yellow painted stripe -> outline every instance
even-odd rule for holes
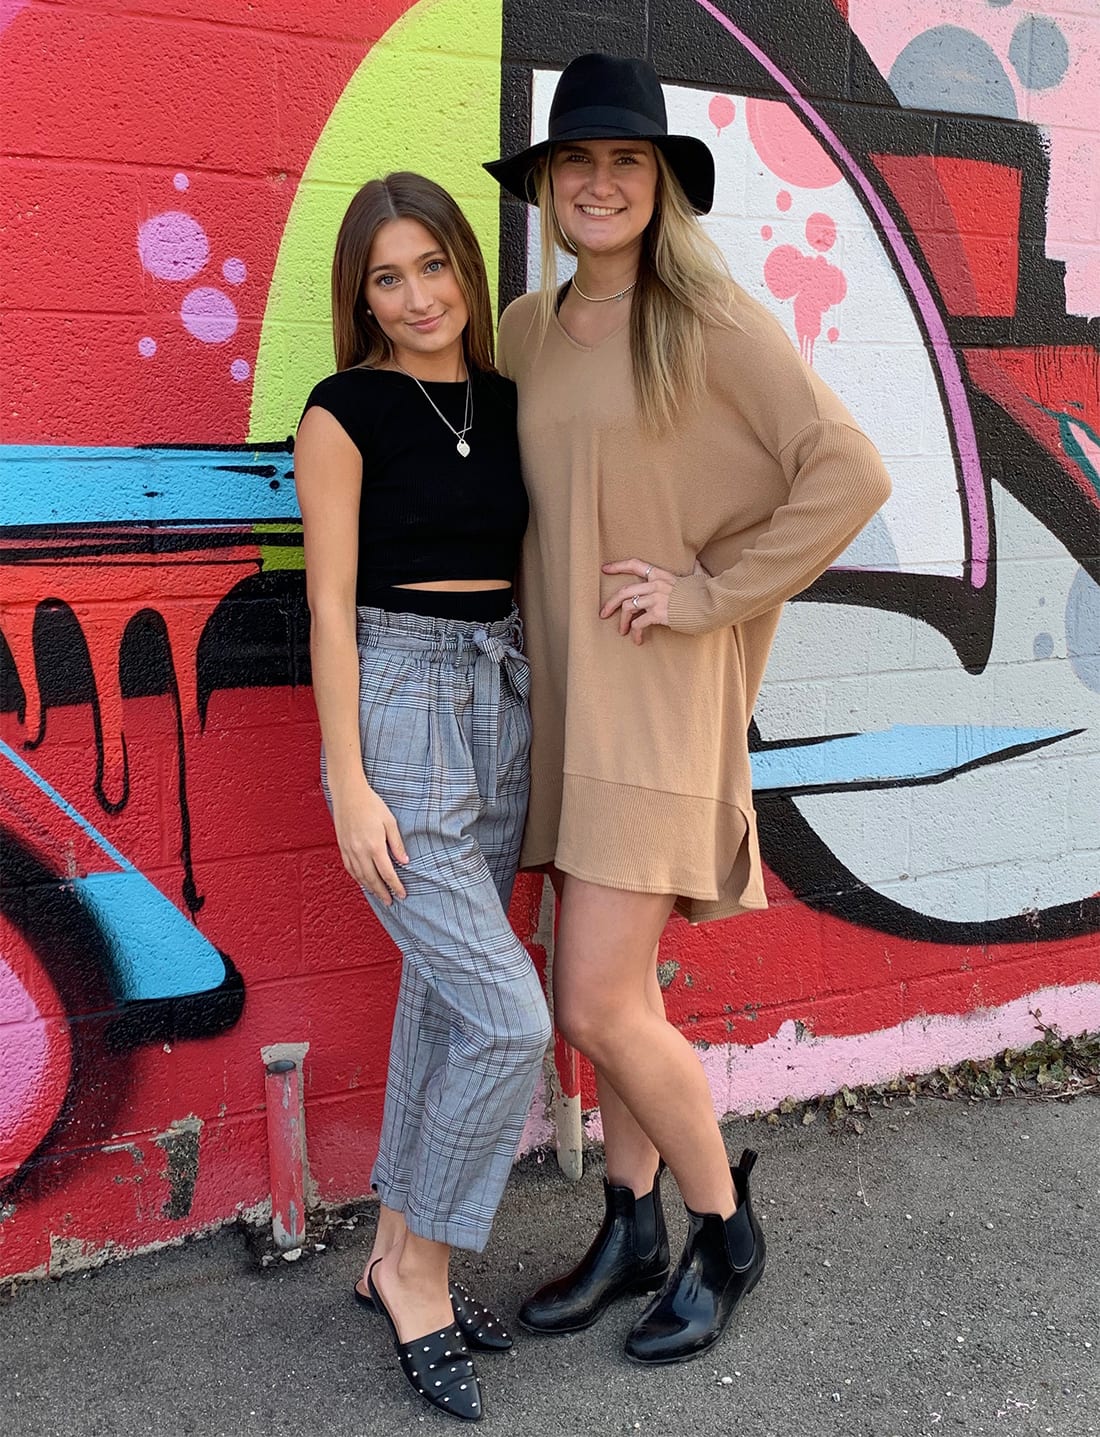
[[[421,0],[377,42],[349,82],[318,139],[291,208],[270,287],[255,370],[248,440],[258,442],[293,431],[310,388],[334,368],[329,291],[331,258],[339,224],[352,194],[367,180],[394,170],[415,169],[445,186],[462,205],[484,246],[492,294],[496,294],[499,240],[499,188],[480,166],[498,153],[501,80],[502,0]]]

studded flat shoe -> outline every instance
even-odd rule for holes
[[[513,1340],[501,1320],[492,1310],[477,1302],[463,1285],[453,1280],[450,1284],[450,1295],[457,1325],[472,1348],[483,1351],[505,1351],[513,1347]]]
[[[468,1422],[481,1421],[483,1414],[483,1399],[479,1380],[463,1336],[456,1323],[406,1343],[401,1340],[394,1320],[380,1295],[372,1276],[373,1265],[368,1277],[368,1287],[376,1309],[387,1322],[401,1369],[411,1386],[434,1408]]]
[[[471,1348],[487,1352],[508,1351],[513,1345],[513,1340],[501,1320],[492,1310],[476,1302],[464,1285],[452,1280],[450,1286],[450,1295],[456,1323]],[[353,1295],[357,1303],[367,1311],[377,1313],[378,1309],[372,1297],[362,1292],[356,1284],[353,1288]]]

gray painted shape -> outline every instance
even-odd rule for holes
[[[1095,692],[1100,692],[1100,587],[1082,567],[1078,572],[1070,588],[1066,608],[1066,635],[1069,660],[1076,677],[1087,687]]]
[[[1046,17],[1030,15],[1020,21],[1013,34],[1009,49],[1009,59],[1022,85],[1029,90],[1042,90],[1056,87],[1064,78],[1068,68],[1070,56],[1068,42],[1056,22]]]
[[[876,514],[869,523],[852,542],[838,561],[841,566],[855,568],[900,570],[901,566],[892,537],[881,514]]]
[[[889,81],[899,101],[904,105],[936,111],[989,114],[1011,119],[1017,118],[1017,107],[1012,83],[998,58],[988,43],[971,32],[956,26],[940,25],[915,36],[898,55],[890,72]]]

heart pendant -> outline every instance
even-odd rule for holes
[[[469,443],[464,438],[460,438],[456,446],[458,454],[463,458],[468,457],[471,451]]]

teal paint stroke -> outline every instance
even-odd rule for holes
[[[1007,760],[1064,739],[1077,730],[966,726],[898,725],[882,731],[797,740],[754,751],[751,756],[754,791],[837,791],[938,782],[980,765]]]
[[[90,909],[112,952],[115,996],[120,1002],[187,996],[220,988],[226,978],[226,967],[220,952],[94,825],[6,743],[0,740],[0,755],[43,794],[65,818],[83,830],[107,860],[101,869],[79,876],[57,875]]]
[[[44,526],[73,523],[157,523],[186,520],[239,523],[299,519],[289,452],[282,446],[217,448],[0,445],[0,526]]]
[[[135,866],[118,851],[102,833],[77,809],[71,804],[8,744],[0,739],[0,756],[9,762],[59,809],[63,814],[80,828],[112,862],[124,871],[137,872]]]
[[[219,951],[141,872],[103,872],[70,881],[80,900],[91,910],[113,953],[116,997],[122,1002],[187,996],[216,989],[225,981],[226,969]]]

